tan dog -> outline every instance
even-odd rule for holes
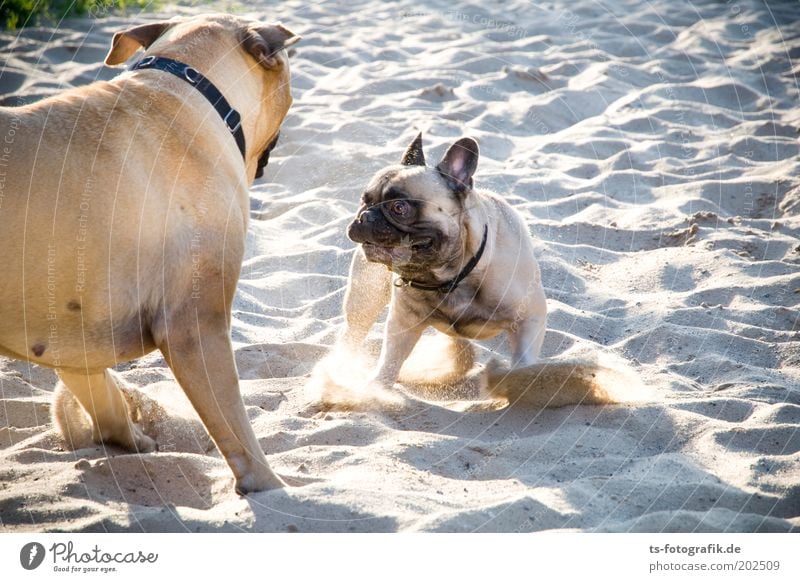
[[[386,304],[390,305],[380,360],[372,381],[382,388],[390,388],[399,377],[400,369],[426,328],[430,326],[457,339],[486,339],[507,331],[511,339],[514,367],[526,367],[537,361],[544,337],[546,321],[546,301],[532,242],[521,216],[498,195],[471,188],[478,161],[478,143],[465,137],[453,144],[436,167],[426,166],[420,134],[409,146],[401,162],[378,173],[366,188],[355,220],[348,227],[348,237],[361,246],[354,256],[345,304],[347,329],[344,338],[353,346],[359,345]]]
[[[621,383],[633,384],[623,368],[593,356],[539,358],[546,330],[546,299],[532,240],[523,218],[498,194],[473,188],[473,176],[478,164],[478,143],[467,137],[453,143],[435,167],[426,166],[421,134],[409,145],[400,162],[379,171],[365,188],[356,217],[348,228],[348,237],[360,246],[353,256],[345,299],[345,329],[341,340],[350,351],[359,349],[376,320],[389,305],[379,361],[363,392],[376,394],[392,389],[396,381],[427,384],[457,382],[471,376],[481,379],[485,395],[539,407],[553,407],[571,404],[602,404],[621,401],[610,389]],[[473,369],[474,354],[470,341],[491,338],[505,332],[511,348],[511,367],[492,361],[483,369]],[[431,367],[423,369],[403,367],[426,329],[432,327],[450,338],[445,350],[433,351],[420,359]]]
[[[19,108],[0,108],[0,171],[0,235],[3,277],[0,281],[0,354],[55,368],[61,381],[59,410],[90,416],[94,440],[141,452],[153,451],[157,445],[135,425],[118,381],[108,368],[159,348],[234,474],[239,494],[283,486],[282,480],[272,472],[250,426],[240,395],[230,336],[231,307],[243,256],[249,213],[248,187],[259,170],[261,155],[274,141],[291,102],[289,65],[284,49],[299,38],[283,27],[217,14],[146,24],[115,34],[106,64],[122,64],[138,50],[184,63],[212,82],[239,113],[246,147],[244,159],[228,127],[206,96],[186,80],[162,70],[131,70],[108,82],[98,82]],[[75,419],[62,418],[61,430]],[[69,405],[72,394],[81,407]]]

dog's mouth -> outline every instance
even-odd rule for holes
[[[407,253],[409,256],[405,257],[397,256],[400,254],[395,252],[396,247],[379,245],[368,242],[362,243],[362,248],[366,257],[369,261],[383,263],[389,266],[395,264],[399,261],[407,262],[410,259],[410,253]]]
[[[436,256],[439,243],[438,233],[428,228],[421,228],[410,231],[404,229],[400,230],[387,222],[382,214],[376,214],[369,210],[360,214],[348,227],[347,236],[354,242],[362,245],[363,252],[369,261],[383,263],[391,268],[423,264],[428,264]]]
[[[433,249],[434,241],[432,237],[423,237],[411,240],[401,240],[394,244],[381,244],[366,241],[362,243],[362,247],[368,260],[372,261],[385,263],[391,265],[400,265],[414,263],[415,255],[424,253]]]
[[[410,248],[414,251],[420,252],[425,251],[432,249],[434,240],[430,237],[423,237],[425,238],[418,239],[411,244]]]

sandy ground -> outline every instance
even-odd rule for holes
[[[122,376],[167,407],[170,417],[149,423],[162,452],[140,456],[97,447],[68,451],[48,417],[55,374],[25,363],[0,359],[0,528],[9,531],[542,531],[784,531],[800,528],[800,166],[798,162],[800,18],[793,3],[628,1],[465,4],[402,2],[390,6],[374,0],[352,4],[288,2],[240,11],[283,22],[304,37],[292,58],[294,103],[265,177],[254,184],[248,250],[234,308],[233,335],[244,397],[253,425],[274,469],[304,486],[242,498],[233,495],[231,474],[201,430],[158,353],[119,367]],[[362,188],[377,169],[396,160],[417,130],[424,130],[429,159],[437,158],[454,139],[466,134],[478,138],[483,152],[475,182],[503,194],[525,217],[537,241],[550,312],[545,354],[556,355],[578,343],[625,358],[655,395],[637,405],[536,410],[515,407],[471,413],[436,403],[407,412],[316,412],[308,374],[329,351],[342,325],[341,306],[353,244],[343,235]],[[0,104],[11,105],[117,74],[101,64],[112,32],[159,15],[129,15],[66,21],[57,27],[1,34]],[[507,354],[504,342],[485,344],[482,358],[491,350]]]

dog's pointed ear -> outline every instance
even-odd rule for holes
[[[170,27],[174,22],[163,21],[144,24],[114,34],[110,49],[104,61],[106,65],[114,66],[125,62],[140,48],[146,49]]]
[[[422,140],[422,133],[420,132],[408,147],[403,156],[401,163],[403,165],[412,165],[425,166],[426,162],[424,156]]]
[[[257,62],[267,69],[274,69],[278,67],[280,62],[277,55],[281,50],[285,49],[299,41],[301,37],[290,31],[281,24],[277,23],[273,25],[266,25],[244,29],[241,34],[241,43],[246,52],[255,58]]]
[[[474,186],[472,177],[477,167],[479,156],[479,150],[477,142],[471,138],[461,138],[449,148],[436,168],[453,191],[460,194],[465,192]]]

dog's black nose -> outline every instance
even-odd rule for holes
[[[379,211],[374,208],[370,208],[365,210],[360,214],[359,218],[359,222],[363,224],[365,222],[368,224],[373,225],[379,221]]]
[[[360,212],[357,217],[356,222],[361,225],[370,224],[374,223],[376,219],[373,213],[369,208]]]

